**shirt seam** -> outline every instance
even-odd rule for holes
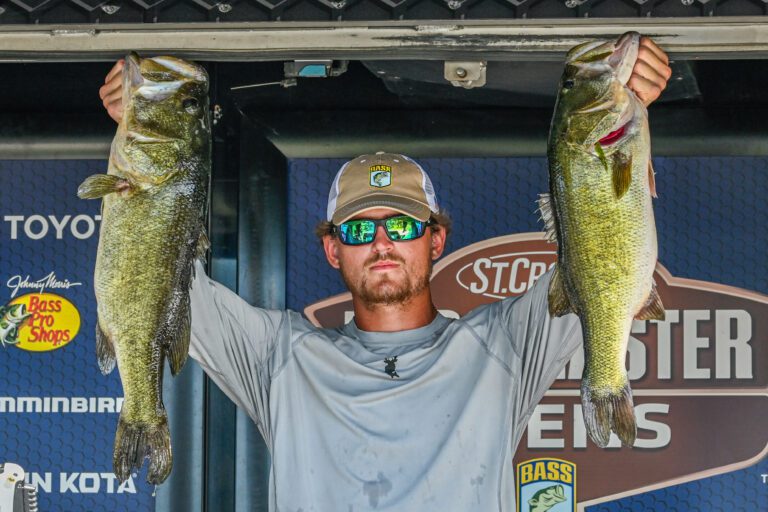
[[[477,342],[484,350],[488,356],[498,364],[511,376],[513,375],[511,368],[498,356],[490,350],[490,348],[477,333],[473,327],[463,320],[459,319],[454,321],[456,323],[466,328],[470,332],[472,336]]]
[[[314,333],[315,332],[311,330],[301,334],[296,340],[290,342],[290,347],[289,355],[280,367],[276,369],[272,376],[270,380],[270,385],[280,376],[284,369],[290,362],[294,357],[294,353],[295,347],[299,344],[303,342],[304,338]]]
[[[524,418],[530,415],[543,397],[547,390],[545,389],[539,392],[534,396],[530,406],[526,410],[522,417]],[[553,369],[547,374],[545,381],[549,381],[553,373],[555,376],[563,369],[558,365],[553,365]],[[562,343],[557,353],[556,361],[560,360],[567,346],[567,343]],[[563,338],[566,339],[570,338],[574,330],[578,327],[580,327],[580,323],[574,323]]]

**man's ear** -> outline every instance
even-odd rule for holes
[[[337,240],[330,235],[325,235],[322,239],[323,246],[326,258],[328,262],[333,268],[337,269],[340,267],[339,262],[338,251],[338,247]]]
[[[430,226],[431,234],[431,256],[432,260],[438,259],[442,254],[445,248],[446,238],[447,237],[446,232],[441,226],[437,225],[437,226]]]

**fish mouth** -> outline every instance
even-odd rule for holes
[[[127,140],[129,144],[138,144],[142,145],[167,143],[175,141],[178,139],[163,136],[152,132],[147,132],[129,131],[127,134]]]
[[[631,76],[631,74],[638,56],[640,39],[640,34],[636,32],[628,32],[620,36],[614,45],[614,50],[608,61],[615,71],[618,80],[621,84],[626,86]]]
[[[26,307],[24,304],[20,304],[19,307],[11,309],[8,313],[7,319],[11,321],[23,320],[25,318],[32,315],[31,313],[27,314]]]

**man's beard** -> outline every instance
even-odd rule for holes
[[[367,308],[371,308],[375,306],[388,306],[406,303],[428,288],[432,269],[432,258],[427,257],[426,273],[416,275],[412,275],[402,259],[393,255],[386,255],[371,258],[365,262],[364,269],[380,260],[387,260],[400,263],[406,278],[399,282],[395,282],[388,276],[384,275],[380,277],[375,287],[368,283],[369,274],[364,274],[359,282],[353,282],[351,277],[346,273],[344,267],[340,267],[341,276],[353,296],[359,298]]]

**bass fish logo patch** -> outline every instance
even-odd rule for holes
[[[568,461],[552,458],[540,458],[525,461],[518,464],[516,473],[517,479],[517,512],[576,512],[576,465]]]
[[[388,165],[380,164],[369,167],[370,177],[370,186],[379,188],[388,187],[391,183],[392,168]]]

